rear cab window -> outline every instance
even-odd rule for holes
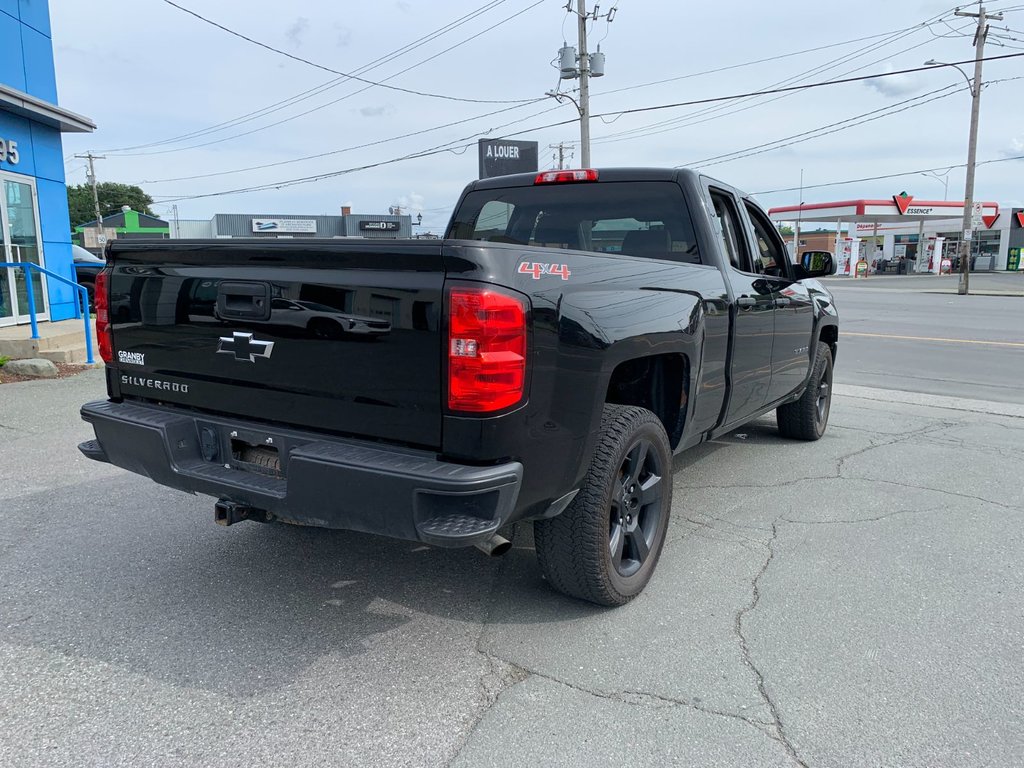
[[[473,191],[466,196],[448,233],[449,238],[577,250],[606,254],[618,254],[696,264],[702,263],[688,207],[681,189],[676,183],[664,181],[607,182],[543,185]]]

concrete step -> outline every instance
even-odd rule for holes
[[[25,359],[40,358],[59,363],[86,364],[86,355],[85,334],[82,321],[78,318],[64,321],[53,322],[41,321],[38,326],[40,338],[32,340],[30,325],[7,326],[0,329],[0,355],[15,359]],[[100,360],[95,348],[95,339],[93,339],[95,360]]]
[[[38,353],[37,357],[49,360],[56,363],[61,363],[87,365],[87,357],[84,342],[81,346],[73,347],[57,350],[46,350]],[[98,350],[94,348],[93,354],[95,363],[101,362],[99,356]]]
[[[64,332],[35,339],[30,339],[30,331],[26,328],[24,334],[24,338],[0,339],[0,354],[15,359],[23,359],[40,357],[42,352],[49,351],[58,351],[74,347],[85,347],[85,335],[83,329],[76,332]]]

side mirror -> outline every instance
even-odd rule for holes
[[[814,278],[830,276],[835,273],[836,264],[833,255],[827,251],[806,251],[801,254],[800,261],[800,265],[804,273],[804,277]]]

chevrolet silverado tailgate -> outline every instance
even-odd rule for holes
[[[247,239],[230,241],[114,242],[110,248],[109,313],[112,325],[114,359],[110,377],[114,395],[172,403],[210,412],[438,448],[441,436],[442,297],[444,274],[440,243],[426,244],[415,241]]]

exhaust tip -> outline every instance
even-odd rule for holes
[[[493,534],[490,538],[475,545],[479,550],[492,557],[499,557],[504,555],[512,548],[512,542],[505,538],[497,534]]]

